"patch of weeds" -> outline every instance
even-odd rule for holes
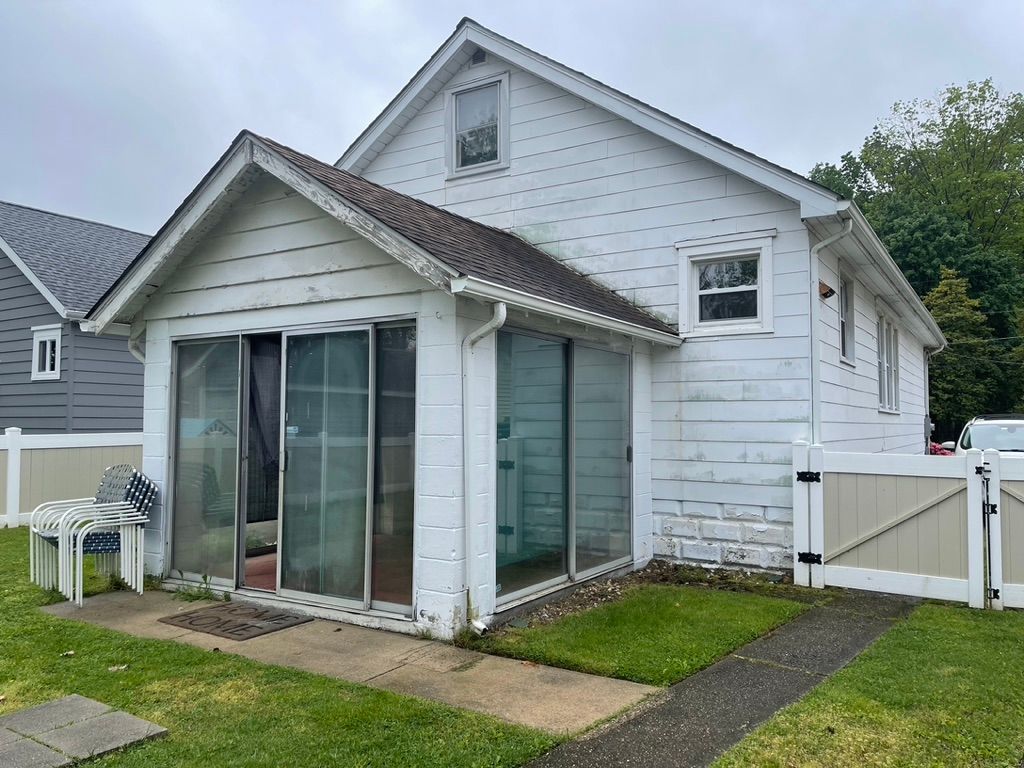
[[[211,586],[211,580],[209,576],[203,575],[201,584],[182,586],[175,590],[174,595],[174,599],[189,602],[195,602],[205,600],[209,600],[214,601],[220,599]]]

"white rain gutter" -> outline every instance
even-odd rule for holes
[[[571,321],[594,328],[598,328],[663,345],[676,347],[682,345],[682,339],[678,335],[653,329],[597,313],[585,311],[560,302],[543,298],[473,277],[452,278],[451,285],[451,293],[471,296],[480,300],[501,302],[523,309]]]
[[[499,300],[493,304],[492,317],[482,325],[470,332],[462,341],[462,414],[463,420],[462,443],[463,478],[464,528],[464,574],[466,593],[466,617],[472,629],[481,635],[488,628],[485,623],[470,615],[472,604],[471,596],[473,587],[471,505],[471,501],[475,496],[473,489],[471,460],[472,430],[472,415],[474,399],[473,378],[471,367],[474,347],[480,340],[498,330],[505,324],[507,317],[507,305]]]
[[[810,248],[809,312],[810,332],[810,374],[811,444],[817,444],[821,438],[821,371],[821,353],[818,342],[820,311],[820,302],[819,289],[820,275],[819,252],[850,234],[853,226],[853,218],[846,218],[841,231],[824,239]]]

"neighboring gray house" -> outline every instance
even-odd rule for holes
[[[0,428],[18,426],[28,433],[139,431],[142,426],[143,367],[129,351],[127,336],[115,334],[99,336],[81,330],[80,321],[150,239],[145,235],[97,223],[0,201]]]

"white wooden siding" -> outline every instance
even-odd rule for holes
[[[491,225],[509,229],[674,324],[679,314],[679,255],[674,246],[679,240],[775,228],[774,271],[775,333],[689,340],[678,350],[654,349],[651,359],[651,452],[655,547],[658,554],[755,566],[784,565],[791,493],[788,467],[792,440],[809,437],[809,354],[807,317],[808,239],[798,205],[508,64],[493,59],[487,64],[458,72],[448,85],[509,71],[511,166],[505,170],[446,180],[443,94],[433,97],[366,168],[364,177]]]
[[[927,409],[925,390],[925,354],[922,343],[915,338],[897,315],[878,301],[857,278],[856,272],[843,270],[854,289],[854,360],[850,362],[840,360],[838,305],[840,264],[835,254],[826,249],[820,256],[820,279],[836,290],[836,295],[820,303],[819,343],[821,358],[822,443],[828,450],[858,452],[924,453],[925,444],[925,416]],[[899,331],[899,394],[900,410],[897,414],[879,411],[877,364],[877,320],[879,311],[892,321]]]

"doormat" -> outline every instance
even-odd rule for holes
[[[225,603],[160,618],[160,622],[180,628],[209,634],[228,639],[242,641],[312,621],[312,617],[297,614],[266,607],[242,603]]]

